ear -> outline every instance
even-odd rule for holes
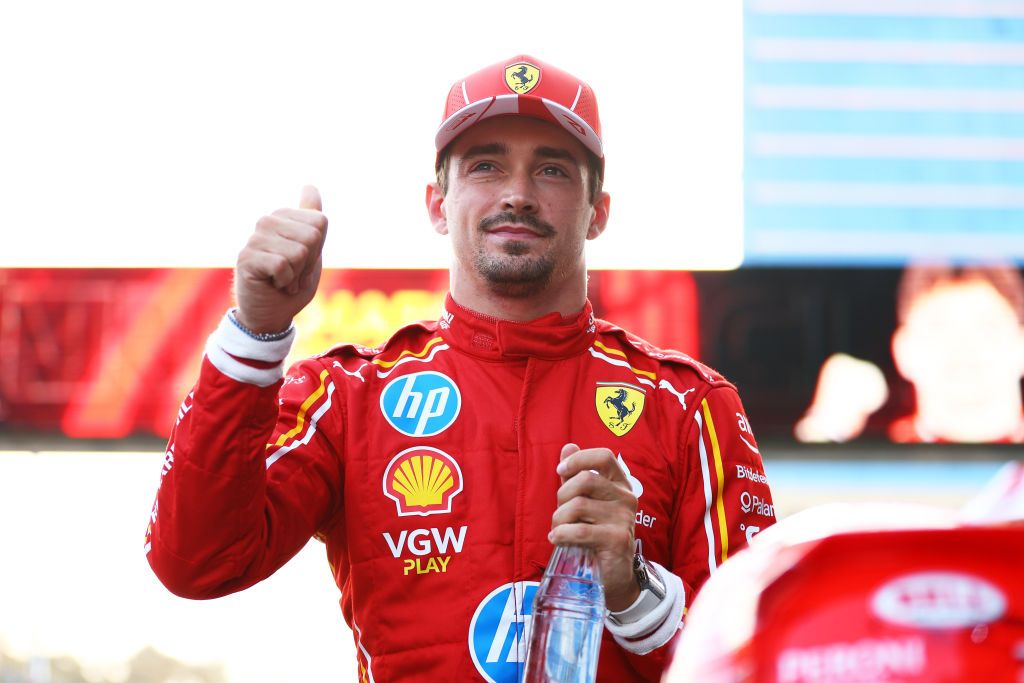
[[[609,217],[610,205],[610,195],[606,192],[601,192],[596,198],[593,207],[593,215],[587,233],[586,238],[590,240],[594,239],[604,232]]]
[[[445,197],[436,182],[427,183],[425,198],[427,212],[431,222],[436,232],[443,235],[447,235],[448,233],[446,214],[444,205]]]

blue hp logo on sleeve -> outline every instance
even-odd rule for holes
[[[394,428],[406,436],[425,437],[436,435],[450,426],[458,416],[461,406],[461,395],[455,383],[446,375],[433,371],[425,371],[396,378],[387,385],[381,395],[380,404],[383,415]]]
[[[492,591],[478,606],[471,621],[469,632],[469,646],[474,663],[479,673],[491,683],[516,683],[522,680],[525,665],[526,651],[530,639],[533,603],[538,583],[526,581],[506,584]]]

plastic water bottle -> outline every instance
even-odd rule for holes
[[[592,550],[576,546],[556,546],[535,596],[532,615],[531,634],[526,657],[526,665],[523,683],[593,683],[596,677],[598,658],[605,617],[605,600],[599,569]]]

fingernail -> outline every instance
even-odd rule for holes
[[[549,542],[554,542],[554,532],[552,531],[548,533],[547,537]]]
[[[556,470],[559,475],[565,475],[568,470],[567,464],[563,461],[558,464]]]

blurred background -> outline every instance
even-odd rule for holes
[[[450,83],[483,65],[526,52],[580,75],[599,93],[613,205],[610,229],[590,247],[590,295],[598,315],[713,365],[740,388],[782,516],[826,500],[903,500],[956,509],[1008,460],[1022,458],[1024,352],[1024,3],[1011,0],[754,0],[703,7],[592,2],[351,6],[322,2],[178,3],[172,8],[130,2],[42,2],[0,7],[0,87],[5,96],[0,142],[0,683],[218,683],[357,680],[353,647],[322,550],[315,541],[270,580],[240,595],[200,604],[171,597],[148,571],[141,545],[170,427],[197,371],[206,337],[231,303],[231,267],[259,215],[295,202],[305,182],[319,186],[331,221],[320,293],[300,317],[295,357],[316,353],[341,340],[376,345],[403,322],[436,316],[447,285],[447,243],[430,229],[422,208],[423,185],[432,178],[433,136]]]

